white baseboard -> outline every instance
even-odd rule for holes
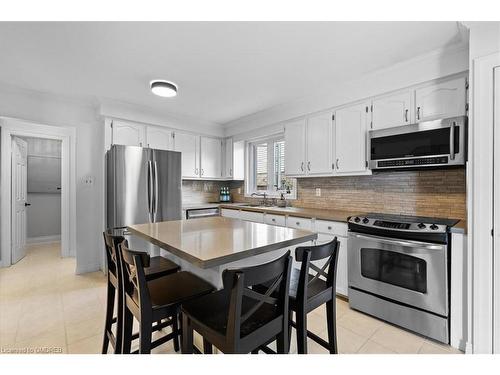
[[[31,237],[27,238],[26,242],[27,244],[31,244],[48,243],[61,241],[61,235],[49,235],[51,236],[47,236]]]
[[[101,265],[98,263],[87,264],[83,265],[79,265],[77,261],[77,265],[75,273],[78,275],[79,274],[83,274],[87,273],[94,272],[101,270]]]

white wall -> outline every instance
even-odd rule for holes
[[[226,124],[226,136],[233,136],[234,140],[238,140],[268,134],[282,130],[280,122],[312,113],[324,110],[403,88],[466,71],[469,69],[468,47],[460,45],[437,51],[402,62],[388,68],[376,71],[349,82],[339,83],[332,83],[330,91],[313,96],[305,97],[299,100],[256,113]]]
[[[28,207],[27,214],[27,232],[28,242],[32,242],[40,237],[55,236],[60,236],[61,232],[61,194],[53,193],[28,193],[27,200],[32,205]]]

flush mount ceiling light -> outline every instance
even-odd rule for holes
[[[149,83],[151,84],[150,85],[151,89],[154,94],[163,97],[173,97],[177,95],[177,87],[174,83],[162,80],[154,80]]]

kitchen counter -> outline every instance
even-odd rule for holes
[[[195,266],[204,269],[216,267],[262,254],[271,252],[316,239],[318,235],[313,232],[239,220],[234,220],[222,217],[212,217],[193,220],[182,220],[132,225],[128,227],[130,231]]]
[[[311,218],[342,222],[347,222],[347,218],[350,216],[362,216],[363,212],[355,211],[334,210],[326,209],[303,208],[293,207],[261,207],[239,206],[232,206],[221,203],[220,207],[230,209],[240,209],[246,211],[262,212],[296,217]]]

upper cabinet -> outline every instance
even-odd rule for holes
[[[227,138],[224,140],[223,151],[223,177],[228,179],[232,179],[234,174],[233,171],[233,159],[234,155],[233,144],[233,139],[231,138]]]
[[[175,132],[174,139],[174,150],[182,153],[182,178],[193,178],[200,177],[199,158],[199,151],[200,137],[196,135],[185,133]]]
[[[306,150],[306,167],[308,175],[326,174],[332,172],[331,147],[332,118],[333,112],[327,112],[312,116],[307,119],[306,142],[307,145]],[[291,150],[290,149],[287,144],[287,150]]]
[[[200,153],[201,158],[200,163],[200,177],[205,178],[222,178],[222,147],[223,141],[218,138],[205,137],[201,136]]]
[[[457,116],[461,116],[466,114],[466,77],[460,77],[455,79],[435,83],[415,89],[415,94],[416,122],[420,122],[424,121]]]
[[[369,102],[344,107],[335,112],[334,129],[334,158],[335,174],[349,174],[366,173],[367,169],[367,158],[366,160],[367,146],[366,139],[369,114]]]
[[[131,146],[138,146],[140,147],[145,146],[145,126],[141,124],[132,123],[121,121],[113,120],[111,123],[112,144],[115,144]]]
[[[238,141],[233,143],[232,149],[233,153],[232,162],[233,163],[232,178],[235,180],[244,180],[245,153],[245,141]]]
[[[304,119],[289,122],[285,126],[285,143],[286,147],[285,156],[285,174],[292,176],[306,175],[306,144],[305,140],[306,134],[306,120]]]
[[[166,128],[147,126],[146,131],[146,137],[147,147],[155,149],[166,150],[173,150],[173,132]]]
[[[410,88],[398,92],[376,98],[372,101],[371,112],[372,114],[371,129],[382,129],[397,126],[409,124],[413,122],[413,118],[412,117],[414,112],[412,107],[411,92]]]

